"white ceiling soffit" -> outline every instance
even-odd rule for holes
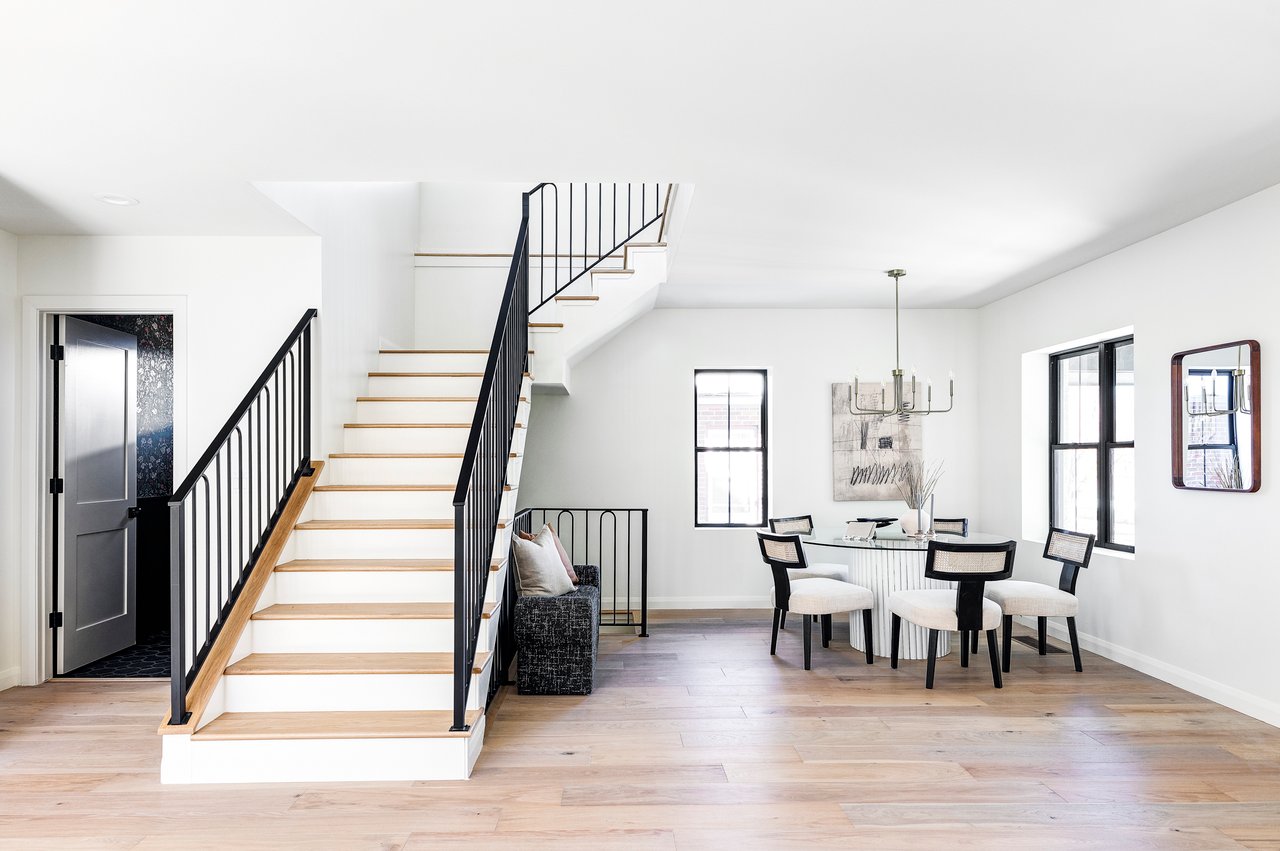
[[[1280,181],[1280,3],[1238,0],[815,2],[648,2],[639,7],[598,3],[223,2],[207,4],[65,0],[55,3],[7,2],[0,13],[0,226],[18,233],[184,234],[283,234],[304,232],[300,224],[253,188],[253,181],[508,181],[532,174],[610,180],[644,176],[698,184],[663,304],[689,306],[888,305],[893,294],[881,270],[903,266],[906,306],[976,306]],[[139,205],[115,208],[93,199],[100,192],[133,196]]]

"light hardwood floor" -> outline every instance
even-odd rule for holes
[[[799,623],[790,625],[771,659],[767,613],[699,613],[654,623],[650,639],[604,635],[595,695],[583,698],[503,696],[490,716],[485,748],[471,782],[160,787],[158,735],[168,688],[158,683],[57,683],[0,692],[0,849],[112,848],[507,849],[676,849],[901,848],[1280,849],[1280,731],[1088,653],[1084,675],[1075,674],[1068,655],[1041,656],[1017,644],[1004,690],[992,689],[984,651],[966,671],[953,655],[939,662],[937,689],[923,689],[923,662],[866,666],[838,625],[832,650],[814,649],[814,671],[802,671]]]

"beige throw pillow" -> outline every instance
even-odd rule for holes
[[[545,524],[542,531],[543,534],[549,530],[553,538],[557,550],[566,572],[571,582],[576,586],[580,581],[569,557],[553,526],[549,524]],[[517,533],[519,538],[527,541],[531,541],[535,539],[534,535],[522,531]]]
[[[533,540],[525,540],[518,537],[514,540],[518,586],[520,596],[558,596],[572,591],[574,587],[565,570],[555,543],[554,533],[548,528],[544,528]]]

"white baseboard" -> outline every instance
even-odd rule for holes
[[[770,598],[763,596],[740,596],[738,597],[649,597],[649,610],[715,609],[771,609]]]
[[[4,670],[0,670],[0,691],[16,686],[21,682],[21,668],[16,666]]]
[[[1161,680],[1170,684],[1274,726],[1280,727],[1280,704],[1265,700],[1244,691],[1085,633],[1079,632],[1079,639],[1081,648]],[[1063,620],[1050,618],[1047,633],[1068,644],[1069,636]],[[1035,629],[1035,619],[1019,617],[1018,622]]]

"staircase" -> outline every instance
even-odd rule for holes
[[[162,780],[168,783],[197,783],[326,780],[415,780],[467,778],[480,750],[485,729],[483,707],[491,675],[499,597],[505,583],[510,522],[518,492],[523,437],[529,414],[529,379],[525,379],[510,456],[467,707],[468,730],[453,731],[454,667],[454,493],[488,352],[476,351],[383,351],[369,381],[369,394],[355,400],[356,421],[346,425],[342,450],[321,465],[307,499],[197,729],[187,735],[165,735]]]
[[[610,326],[649,304],[666,270],[662,244],[626,244],[621,268],[570,270],[541,307],[530,312],[529,193],[496,329],[488,349],[383,350],[343,432],[341,450],[314,464],[310,457],[310,310],[171,501],[174,531],[174,700],[163,733],[162,783],[187,783],[466,779],[480,754],[486,726],[485,707],[496,672],[497,644],[534,377],[527,369],[538,364],[562,371],[551,384],[567,390],[567,363],[611,334]],[[581,324],[574,313],[590,306],[599,321]],[[635,293],[624,289],[636,277],[648,282]]]

